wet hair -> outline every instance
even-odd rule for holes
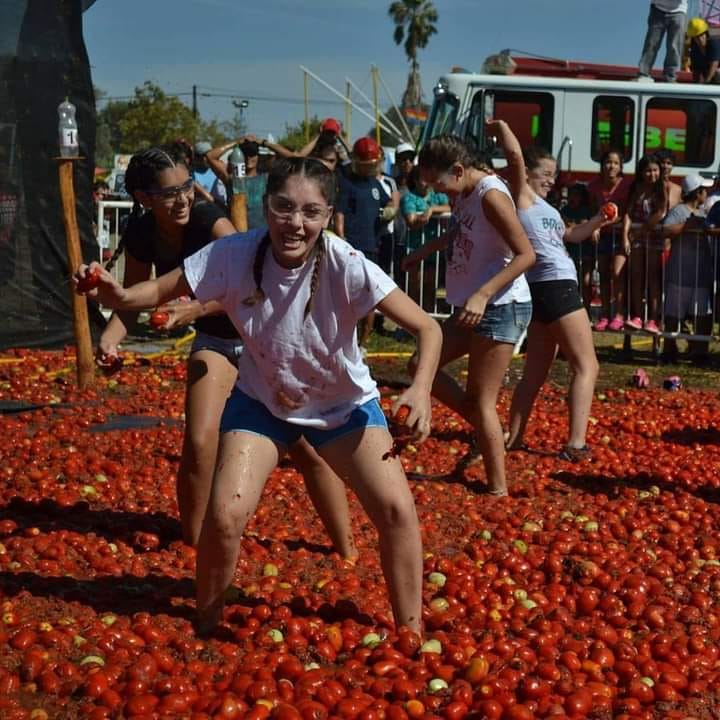
[[[320,161],[314,158],[293,157],[278,159],[273,165],[268,176],[263,203],[267,206],[268,198],[283,190],[289,178],[295,176],[314,181],[329,206],[334,204],[336,192],[336,184],[335,175]],[[262,286],[264,261],[271,242],[268,232],[260,242],[256,251],[252,271],[256,287],[254,293],[242,302],[247,306],[252,306],[266,297]],[[315,244],[313,269],[310,284],[310,294],[304,310],[304,318],[309,315],[319,282],[320,269],[326,250],[324,234],[321,232]]]
[[[656,154],[645,154],[638,162],[636,167],[635,176],[629,189],[628,196],[628,207],[630,207],[638,191],[640,186],[644,181],[643,174],[651,164],[656,164],[661,171],[661,158]],[[664,197],[665,191],[662,176],[662,172],[660,172],[658,179],[653,185],[651,189],[651,194],[664,202]]]
[[[443,172],[449,170],[455,163],[467,168],[472,167],[490,173],[494,172],[493,168],[484,161],[474,141],[470,138],[463,139],[458,136],[447,134],[433,138],[424,145],[418,156],[418,166],[426,170]]]
[[[623,172],[624,157],[622,152],[616,148],[610,148],[605,150],[600,157],[599,162],[601,169],[601,171],[611,155],[617,155],[620,163],[620,176]]]
[[[555,157],[546,149],[540,146],[531,146],[523,149],[522,153],[526,168],[531,171],[537,169],[543,160],[550,160],[555,162]]]
[[[166,150],[155,147],[140,152],[133,155],[126,170],[124,179],[125,189],[133,199],[133,206],[127,223],[115,251],[106,264],[106,270],[112,269],[123,251],[130,233],[134,230],[136,225],[143,213],[141,205],[136,196],[137,191],[147,191],[155,185],[159,173],[165,170],[173,168],[180,164],[185,166],[185,157],[181,147],[171,147]]]

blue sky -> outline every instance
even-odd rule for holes
[[[245,117],[249,130],[261,136],[282,135],[286,122],[295,123],[303,118],[303,77],[299,65],[304,65],[343,92],[347,77],[372,98],[371,64],[376,64],[397,103],[404,89],[408,66],[402,47],[393,44],[393,25],[387,14],[388,0],[122,0],[99,0],[84,14],[84,32],[95,84],[113,96],[126,96],[146,80],[157,81],[166,92],[189,92],[193,84],[203,87],[200,92],[225,92],[251,98]],[[435,0],[439,15],[438,32],[419,56],[424,92],[429,99],[434,81],[454,64],[478,70],[486,56],[506,47],[566,59],[636,65],[644,37],[649,1],[641,0]],[[311,115],[344,117],[342,104],[316,82],[310,82]],[[199,106],[203,117],[225,119],[234,113],[230,99],[199,97]],[[351,129],[353,137],[366,133],[371,122],[354,112]],[[381,101],[384,107],[390,104],[381,88]]]

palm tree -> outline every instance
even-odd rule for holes
[[[406,89],[403,95],[402,104],[403,108],[417,108],[421,106],[422,98],[422,91],[417,56],[418,50],[426,47],[431,36],[437,33],[438,14],[431,0],[395,0],[389,7],[388,12],[395,25],[394,40],[397,45],[404,43],[404,50],[411,64],[411,68]]]

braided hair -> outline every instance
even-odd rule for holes
[[[268,176],[264,204],[267,205],[268,198],[283,190],[289,177],[296,176],[314,181],[329,206],[334,204],[336,192],[336,184],[335,175],[321,162],[314,158],[292,157],[279,159],[274,163]],[[254,293],[243,301],[246,306],[252,306],[266,297],[262,288],[263,268],[266,255],[271,243],[270,237],[267,233],[258,245],[253,263],[253,277],[256,287]],[[326,251],[326,239],[321,231],[313,249],[314,261],[310,285],[310,294],[304,310],[304,317],[307,318],[312,308],[313,300],[319,285],[320,270]]]
[[[126,240],[143,214],[142,207],[136,196],[136,191],[145,191],[149,189],[155,184],[159,172],[174,168],[178,164],[186,164],[181,155],[158,148],[151,148],[132,155],[125,174],[125,189],[133,199],[133,206],[127,223],[119,241],[116,250],[106,264],[106,269],[111,270],[123,252],[126,244]]]

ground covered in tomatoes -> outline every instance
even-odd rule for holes
[[[0,702],[0,719],[15,720],[54,718],[236,718],[402,720],[406,718],[720,718],[720,512],[720,407],[715,390],[685,389],[678,392],[605,387],[594,404],[589,434],[592,457],[576,466],[556,459],[568,429],[563,387],[546,385],[526,436],[528,450],[508,454],[510,498],[485,496],[483,465],[469,462],[470,427],[440,404],[434,406],[432,437],[421,446],[401,437],[396,448],[408,472],[424,535],[424,638],[394,632],[373,528],[354,498],[351,519],[361,557],[353,566],[333,552],[293,467],[286,461],[274,472],[244,539],[224,625],[212,639],[198,638],[193,629],[195,552],[181,542],[174,493],[181,445],[185,368],[182,356],[129,357],[123,370],[82,394],[75,388],[71,353],[14,351],[0,355]],[[403,360],[375,361],[376,376],[399,378]],[[396,389],[384,386],[382,403],[388,413]],[[510,388],[501,396],[500,415],[507,416]]]

